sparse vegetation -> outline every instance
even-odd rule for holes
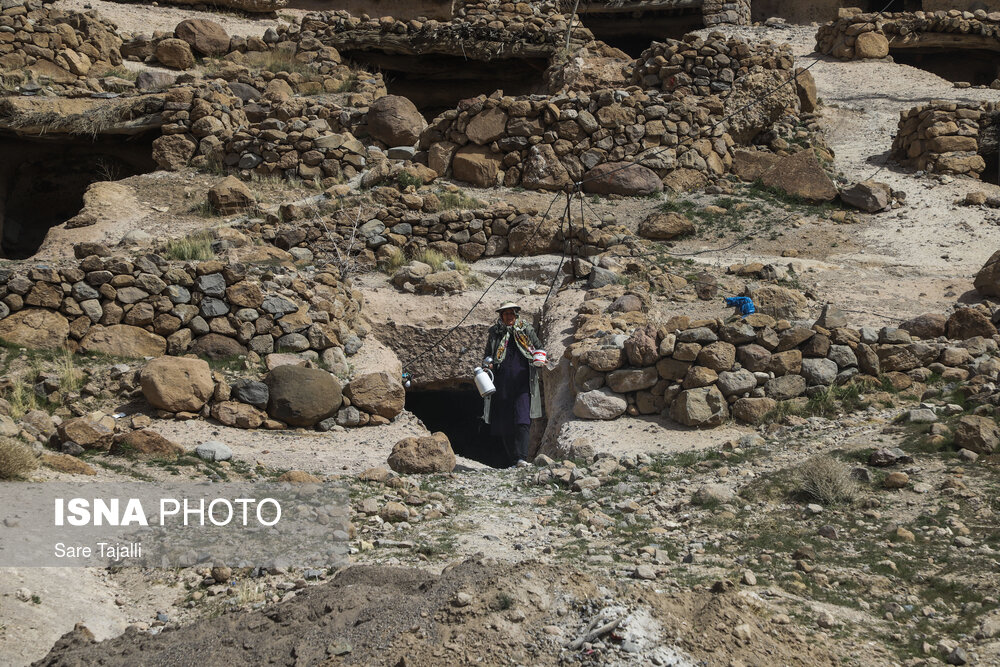
[[[442,192],[437,194],[440,204],[440,210],[459,209],[476,209],[485,207],[485,203],[473,197],[468,195],[463,190],[455,190]]]
[[[8,437],[0,437],[0,480],[14,480],[23,478],[37,467],[37,458],[32,450],[22,442]]]
[[[131,70],[121,65],[115,67],[109,68],[103,71],[103,73],[99,74],[97,78],[114,77],[133,82],[137,79],[139,72],[135,70]]]
[[[168,259],[183,261],[201,261],[210,259],[215,256],[212,247],[213,237],[210,232],[205,231],[186,237],[169,240],[163,255]]]
[[[800,465],[796,471],[796,481],[798,492],[824,505],[851,504],[858,498],[860,491],[858,484],[851,476],[850,469],[844,462],[829,456],[814,456]]]

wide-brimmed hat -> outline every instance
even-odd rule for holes
[[[505,310],[512,309],[516,311],[520,311],[521,307],[517,303],[511,302],[506,302],[495,310],[499,313]]]

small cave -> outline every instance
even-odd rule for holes
[[[627,6],[614,9],[609,5],[594,8],[581,14],[582,22],[594,35],[597,39],[623,51],[633,58],[638,58],[653,41],[662,41],[668,38],[679,39],[690,32],[704,28],[704,19],[700,7],[657,11],[653,10],[643,11],[629,10]]]
[[[455,108],[460,100],[491,93],[501,88],[505,95],[518,96],[542,92],[544,87],[544,73],[549,64],[547,58],[520,58],[490,61],[473,60],[459,56],[432,54],[420,55],[392,54],[376,51],[342,50],[342,56],[353,63],[382,73],[389,93],[409,98],[428,121],[444,111]]]
[[[407,391],[405,407],[420,419],[431,432],[442,431],[447,435],[456,454],[496,468],[508,466],[512,463],[508,458],[501,440],[490,433],[490,427],[482,421],[483,400],[471,384],[445,390],[429,390],[411,389]]]
[[[83,206],[83,196],[88,186],[97,181],[113,181],[156,170],[152,157],[152,136],[113,137],[101,136],[92,139],[85,137],[36,137],[0,136],[0,155],[5,156],[0,163],[0,256],[11,259],[24,259],[33,256],[44,240],[49,229],[77,215]]]
[[[981,123],[981,129],[978,139],[978,153],[984,160],[986,167],[980,175],[981,181],[1000,185],[1000,112],[995,112]]]
[[[893,48],[890,43],[890,54],[896,63],[907,65],[927,71],[951,82],[967,82],[973,85],[988,86],[1000,76],[1000,63],[997,52],[979,49],[947,49]]]

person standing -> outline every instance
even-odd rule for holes
[[[520,306],[512,302],[506,302],[497,309],[498,320],[489,330],[484,357],[493,360],[483,365],[494,370],[496,393],[484,398],[484,421],[490,425],[492,434],[501,438],[509,458],[514,462],[526,461],[529,456],[529,434],[531,419],[542,417],[538,371],[539,355],[544,360],[540,342],[532,326],[520,318]]]

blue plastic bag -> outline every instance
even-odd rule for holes
[[[755,307],[751,298],[741,296],[739,297],[725,297],[725,301],[726,305],[737,309],[741,316],[745,318],[748,315],[756,312]]]

